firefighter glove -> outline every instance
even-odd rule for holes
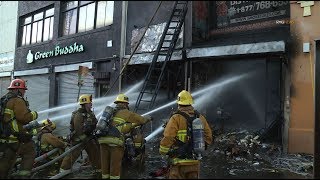
[[[31,111],[31,113],[34,121],[35,120],[38,118],[38,113],[35,111]]]
[[[144,117],[147,121],[148,122],[152,121],[154,119],[149,115],[144,115]]]

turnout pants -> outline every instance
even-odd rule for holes
[[[17,142],[15,143],[0,143],[0,179],[7,179],[9,174],[9,173],[15,164],[17,158],[17,154],[16,154],[19,148],[19,143]]]
[[[97,143],[93,138],[86,143],[85,144],[80,146],[73,151],[63,159],[62,163],[60,168],[64,170],[70,170],[74,163],[79,157],[83,149],[87,152],[89,159],[93,167],[99,170],[101,169],[100,157],[100,153],[99,148]],[[77,144],[72,144],[75,145]]]
[[[101,143],[100,146],[101,158],[102,178],[103,179],[120,179],[121,168],[123,155],[124,155],[124,148],[120,146],[111,146],[107,144]]]
[[[25,143],[20,143],[20,146],[18,150],[18,155],[20,155],[22,159],[19,173],[16,175],[23,176],[29,176],[31,175],[31,171],[33,167],[35,156],[36,158],[36,153],[34,141],[30,141]]]

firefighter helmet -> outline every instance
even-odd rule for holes
[[[84,94],[80,96],[79,99],[79,103],[80,105],[88,103],[92,103],[92,95],[88,94]]]
[[[10,86],[9,85],[8,89],[23,89],[27,90],[26,84],[24,80],[20,79],[14,79],[13,81],[12,79]]]
[[[177,104],[182,105],[189,105],[193,104],[193,100],[192,96],[188,91],[184,90],[182,90],[178,95],[177,100]]]
[[[122,102],[129,103],[129,98],[124,94],[120,94],[115,98],[117,99],[113,102],[115,103]]]
[[[41,122],[45,125],[42,129],[48,126],[49,126],[53,129],[52,130],[56,129],[56,124],[48,119],[44,120]]]

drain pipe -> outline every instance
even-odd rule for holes
[[[122,11],[121,28],[121,38],[120,51],[119,66],[120,68],[118,69],[122,69],[122,65],[124,56],[125,56],[126,42],[126,37],[127,21],[127,17],[128,1],[122,1]],[[119,94],[122,90],[122,75],[120,72],[119,83]]]
[[[86,142],[90,140],[92,138],[88,139],[74,146],[68,150],[66,151],[65,152],[54,159],[45,164],[42,165],[32,169],[31,173],[33,173],[37,171],[47,167],[51,165],[64,157],[73,151],[77,148],[84,144]]]

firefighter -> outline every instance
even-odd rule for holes
[[[79,104],[82,106],[72,113],[70,124],[70,131],[71,129],[70,138],[70,142],[72,146],[85,141],[83,144],[69,154],[64,158],[60,167],[60,172],[66,170],[70,170],[74,163],[78,158],[81,154],[83,149],[87,152],[90,161],[94,168],[99,172],[101,169],[99,146],[95,138],[93,138],[93,133],[95,129],[97,121],[95,114],[91,111],[92,107],[92,95],[88,94],[84,94],[79,97]]]
[[[52,133],[56,128],[56,124],[47,119],[45,120],[42,121],[42,122],[45,126],[41,128],[39,133],[38,136],[38,154],[39,156],[52,150],[56,148],[59,148],[59,152],[49,157],[50,160],[52,160],[59,155],[63,153],[68,144],[68,143],[64,141],[60,138],[52,134]],[[60,165],[62,161],[59,161],[55,163],[53,171],[50,172],[51,175],[55,174],[59,169]]]
[[[21,79],[13,79],[8,89],[10,91],[1,98],[1,103],[3,103],[4,111],[4,115],[1,119],[2,131],[0,141],[0,178],[7,178],[16,161],[18,153],[22,158],[20,171],[15,174],[16,178],[30,178],[34,160],[36,155],[35,150],[35,146],[32,137],[33,135],[23,128],[23,126],[34,120],[38,119],[38,112],[29,110],[29,104],[24,98],[25,92],[27,89],[25,81]]]
[[[193,107],[193,99],[191,95],[188,91],[184,90],[179,93],[177,98],[178,110],[173,113],[165,127],[163,134],[163,137],[160,142],[160,146],[159,153],[168,159],[170,169],[169,170],[169,179],[195,179],[199,178],[200,166],[200,162],[195,156],[191,139],[196,137],[191,137],[192,120],[198,117],[203,125],[203,137],[205,145],[204,150],[213,140],[212,131],[209,126],[205,117],[197,112]]]
[[[129,98],[124,94],[119,94],[114,102],[116,105],[114,113],[113,111],[113,116],[110,129],[110,133],[103,136],[98,139],[100,146],[101,157],[102,179],[119,179],[121,172],[121,165],[124,154],[125,148],[125,139],[126,135],[130,133],[136,126],[144,124],[152,120],[151,116],[146,116],[144,117],[140,115],[129,110]],[[115,129],[116,133],[111,133],[112,126]]]

